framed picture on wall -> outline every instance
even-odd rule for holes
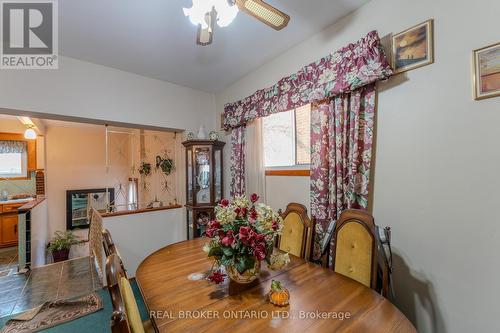
[[[473,55],[474,73],[473,77],[474,97],[477,100],[498,96],[500,96],[500,43],[496,43],[473,51]]]
[[[93,189],[71,190],[66,191],[67,227],[68,230],[83,228],[89,228],[89,208],[93,207],[102,213],[108,212],[110,204],[114,202],[114,188],[100,188],[98,189]]]
[[[431,19],[392,36],[392,41],[391,64],[395,74],[407,71],[433,63],[434,61],[433,20]]]

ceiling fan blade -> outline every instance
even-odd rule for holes
[[[203,29],[201,24],[198,25],[197,36],[197,44],[200,45],[204,46],[208,45],[212,43],[213,37],[214,27],[216,14],[215,14],[213,10],[212,12],[206,14],[205,19],[208,26],[207,28]]]
[[[265,2],[261,0],[236,0],[236,4],[239,9],[254,17],[276,30],[280,30],[286,27],[290,19],[288,15],[279,10]]]

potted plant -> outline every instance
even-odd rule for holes
[[[226,275],[222,270],[222,266],[224,266],[229,278],[237,283],[246,284],[251,282],[257,278],[260,272],[261,261],[265,261],[270,265],[276,236],[280,233],[283,226],[283,219],[267,205],[257,202],[258,198],[257,194],[252,194],[250,200],[243,196],[236,197],[231,201],[224,198],[215,209],[216,219],[209,222],[205,235],[211,239],[204,247],[209,257],[214,260],[214,266],[208,279],[216,283],[221,283]]]
[[[54,262],[58,262],[68,260],[71,246],[80,243],[78,238],[72,231],[69,230],[65,231],[55,231],[54,236],[48,245],[47,250],[52,254]]]

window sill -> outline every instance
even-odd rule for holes
[[[281,169],[282,170],[273,169],[269,169],[265,171],[265,175],[268,176],[305,176],[309,177],[310,175],[310,170],[308,169],[289,169],[285,170]]]

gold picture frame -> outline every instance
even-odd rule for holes
[[[498,43],[492,44],[473,51],[473,95],[475,100],[479,100],[494,97],[500,96],[500,42]]]
[[[408,29],[396,34],[391,37],[391,65],[395,74],[404,72],[421,67],[434,63],[434,19],[429,19]]]

